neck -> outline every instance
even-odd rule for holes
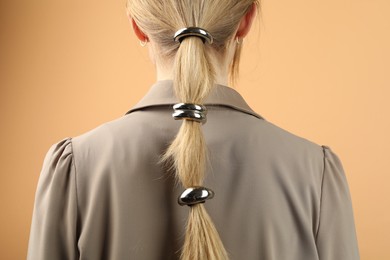
[[[170,69],[165,68],[165,66],[156,66],[157,76],[157,81],[166,80],[173,80],[173,71]],[[224,70],[222,71],[218,71],[216,68],[216,83],[222,85],[228,86],[229,84],[228,76],[228,72]]]
[[[213,58],[212,61],[214,65],[216,83],[222,85],[228,86],[229,84],[229,63],[225,61],[215,58]],[[156,69],[157,75],[157,79],[158,81],[165,80],[173,80],[173,69],[172,71],[173,66],[172,61],[164,61],[160,60],[155,56],[153,60]]]

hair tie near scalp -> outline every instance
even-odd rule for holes
[[[177,31],[174,36],[174,41],[181,43],[185,38],[192,36],[198,37],[202,39],[203,43],[207,42],[206,41],[210,44],[214,43],[213,42],[213,38],[211,34],[207,31],[204,29],[197,27],[186,27],[188,28],[183,28]]]

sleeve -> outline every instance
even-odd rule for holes
[[[348,185],[341,162],[337,156],[329,147],[323,146],[324,158],[324,168],[321,193],[320,220],[316,238],[316,242],[319,258],[321,260],[360,260],[354,221],[352,205]]]
[[[66,138],[51,147],[44,160],[43,167],[39,179],[35,197],[35,202],[30,233],[27,258],[29,260],[57,260],[62,259],[67,260],[78,259],[77,240],[77,208],[76,181],[75,170],[72,151],[71,138]]]

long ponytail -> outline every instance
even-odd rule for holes
[[[180,102],[202,104],[215,84],[214,68],[206,51],[206,45],[198,37],[191,37],[184,40],[180,45],[175,57],[174,74],[174,86],[175,92]],[[185,188],[196,186],[202,186],[205,175],[207,157],[206,146],[200,123],[188,120],[184,120],[176,137],[162,158],[165,160],[172,160],[175,170],[177,178]],[[182,251],[181,259],[185,260],[202,259],[228,259],[226,251],[215,227],[203,204],[197,204],[190,207],[190,211],[186,231],[184,245]]]
[[[212,1],[194,0],[166,0],[163,4],[158,0],[128,0],[127,4],[129,15],[135,20],[137,24],[158,46],[161,60],[173,62],[173,83],[176,96],[180,102],[202,104],[216,83],[213,58],[224,56],[227,44],[234,42],[234,33],[238,26],[240,20],[257,0],[216,0]],[[196,121],[184,120],[175,138],[163,156],[162,161],[171,163],[177,179],[185,188],[195,186],[202,186],[205,176],[207,158],[206,145],[202,130],[202,125]],[[214,225],[203,204],[197,204],[190,207],[187,224],[184,244],[181,255],[181,260],[228,260],[228,255]],[[173,35],[177,30],[190,26],[199,26],[209,31],[214,38],[213,45],[205,44],[199,37],[188,37],[179,44],[173,41]],[[234,77],[238,69],[238,63],[241,46],[237,46],[234,58],[230,66],[231,71],[230,76]]]

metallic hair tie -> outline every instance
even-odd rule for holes
[[[212,190],[205,187],[196,186],[194,187],[190,187],[183,191],[183,193],[178,197],[178,201],[179,205],[183,206],[184,205],[192,206],[196,204],[203,203],[207,200],[213,198],[215,193]]]
[[[204,44],[206,41],[210,44],[214,43],[213,42],[213,38],[211,34],[207,31],[201,28],[197,27],[186,27],[188,28],[183,28],[177,31],[174,36],[174,41],[181,43],[186,37],[194,36],[197,37],[201,38]]]
[[[207,120],[206,116],[207,114],[207,110],[205,106],[196,104],[188,103],[178,103],[173,106],[174,112],[172,116],[175,120],[179,120],[184,119],[195,121],[204,124]]]

